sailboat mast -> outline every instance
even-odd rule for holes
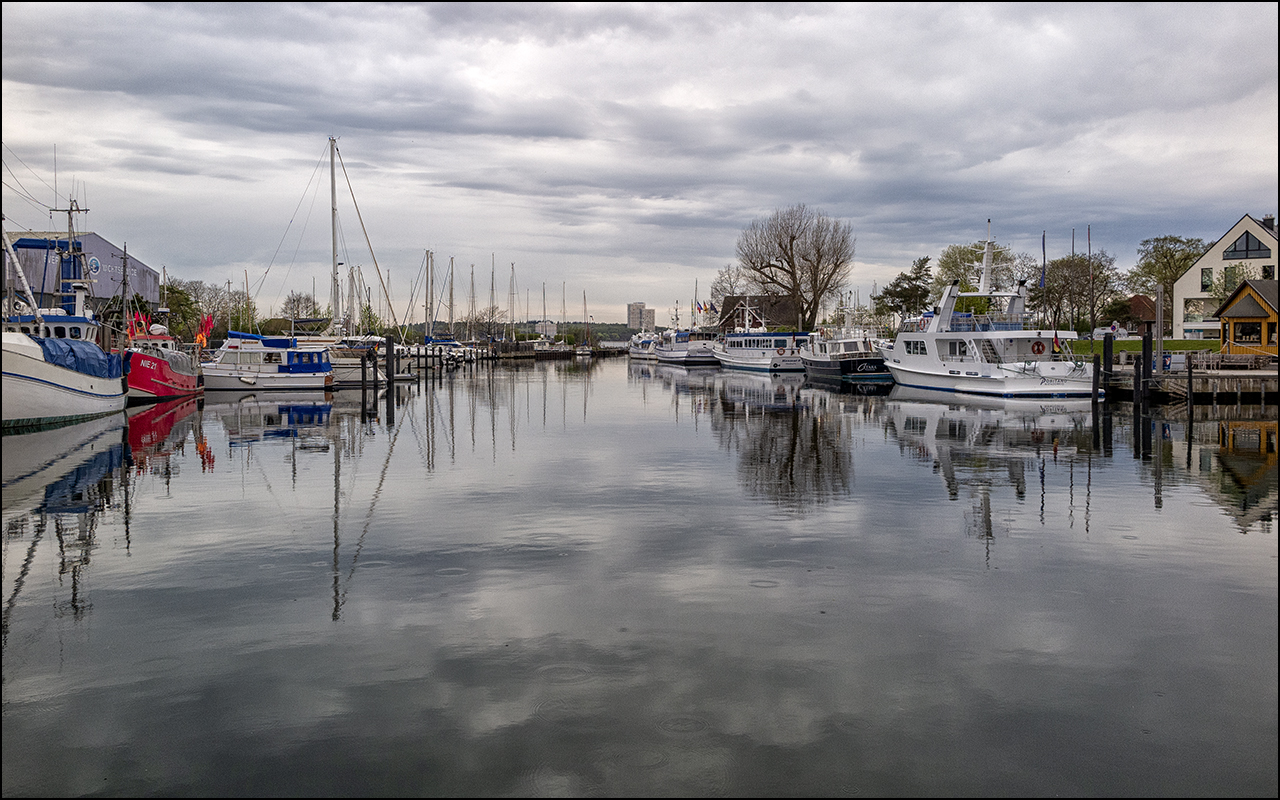
[[[332,135],[329,139],[331,183],[331,244],[332,264],[330,321],[329,326],[331,330],[341,317],[339,305],[341,298],[338,273],[336,179],[335,157],[336,149],[336,140]]]

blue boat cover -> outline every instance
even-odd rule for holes
[[[124,365],[120,355],[106,353],[95,343],[82,340],[36,337],[31,337],[41,345],[46,362],[85,374],[105,378],[121,378],[125,373]]]

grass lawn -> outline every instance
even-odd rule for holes
[[[1211,339],[1197,340],[1175,340],[1165,339],[1162,346],[1164,352],[1202,351],[1219,352],[1221,348],[1220,340]],[[1080,354],[1103,353],[1104,340],[1099,339],[1092,341],[1086,341],[1076,340],[1071,342],[1071,349],[1073,353]],[[1141,352],[1143,341],[1141,337],[1133,337],[1113,341],[1113,353],[1125,351],[1132,351]]]

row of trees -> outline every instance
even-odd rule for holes
[[[1173,325],[1173,284],[1209,247],[1202,239],[1168,235],[1145,240],[1139,245],[1137,264],[1127,272],[1117,269],[1114,256],[1103,249],[1091,254],[1075,253],[1040,262],[1029,254],[996,250],[992,272],[995,286],[1010,290],[1024,279],[1029,287],[1028,310],[1041,316],[1049,326],[1085,331],[1114,320],[1131,326],[1142,321],[1133,319],[1129,299],[1133,294],[1154,297],[1163,289],[1165,325]],[[875,297],[875,309],[884,314],[915,315],[933,305],[953,279],[961,279],[963,291],[974,291],[972,281],[980,269],[983,245],[977,243],[965,246],[952,245],[941,251],[936,272],[929,267],[929,256],[915,260],[911,269],[901,273]],[[1220,304],[1244,279],[1258,277],[1254,270],[1241,262],[1220,272],[1208,294]]]
[[[1028,309],[1054,327],[1086,331],[1113,320],[1130,325],[1140,322],[1131,318],[1129,298],[1134,295],[1156,296],[1158,287],[1163,288],[1165,324],[1173,324],[1173,284],[1209,247],[1203,239],[1168,235],[1145,240],[1139,245],[1137,265],[1125,272],[1116,267],[1116,257],[1103,249],[1090,253],[1073,253],[1047,260],[997,247],[990,278],[994,288],[1011,291],[1023,280],[1029,288]],[[740,234],[736,244],[737,261],[721,268],[711,286],[711,300],[721,307],[727,295],[758,294],[793,298],[799,310],[798,324],[807,330],[815,326],[823,308],[842,295],[849,281],[856,245],[849,223],[841,223],[800,203],[751,222]],[[975,291],[985,247],[983,243],[945,246],[935,260],[922,256],[872,298],[867,314],[888,326],[892,316],[915,316],[935,304],[946,286],[959,279],[963,291]],[[1220,272],[1209,294],[1221,303],[1244,279],[1259,277],[1242,262]]]

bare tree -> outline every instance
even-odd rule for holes
[[[736,248],[739,265],[746,274],[748,282],[762,293],[791,297],[799,310],[798,326],[810,330],[815,324],[823,301],[830,295],[840,295],[851,274],[856,242],[849,223],[842,223],[799,204],[775,212],[768,217],[753,221],[739,236]]]
[[[312,294],[292,290],[283,302],[281,312],[283,317],[290,319],[297,319],[315,317],[320,316],[320,308]]]
[[[749,289],[747,275],[745,271],[740,265],[729,263],[720,269],[711,284],[711,300],[718,307],[723,307],[724,297],[732,295],[739,295],[748,293]]]

